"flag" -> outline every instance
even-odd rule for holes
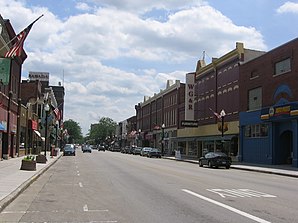
[[[221,115],[217,113],[210,108],[209,107],[210,112],[211,110],[215,116],[219,119],[221,119]]]
[[[53,111],[58,121],[59,120],[61,119],[60,110],[57,108],[56,107]]]
[[[22,50],[23,50],[23,46],[24,42],[30,31],[34,23],[42,17],[44,15],[42,15],[35,20],[28,26],[16,36],[17,40],[16,41],[13,45],[11,49],[8,50],[4,56],[4,57],[9,58],[11,58],[17,56],[21,56]]]

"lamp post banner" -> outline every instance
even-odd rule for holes
[[[0,58],[0,80],[3,85],[8,85],[9,83],[10,76],[11,64],[11,59],[9,58]]]

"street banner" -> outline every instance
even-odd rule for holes
[[[3,85],[8,85],[9,83],[10,77],[11,63],[11,59],[9,58],[0,58],[0,83]]]

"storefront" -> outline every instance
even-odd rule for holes
[[[286,164],[298,167],[297,159],[298,137],[297,138],[298,130],[298,102],[293,102],[289,103],[276,105],[252,112],[244,112],[240,113],[240,119],[241,131],[240,135],[241,139],[240,153],[241,157],[241,161],[246,162],[264,164],[271,164],[275,165],[282,164]]]

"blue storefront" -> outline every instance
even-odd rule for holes
[[[255,111],[240,112],[240,145],[239,160],[243,162],[262,164],[268,164],[273,165],[286,164],[298,167],[297,157],[298,147],[298,102],[289,102],[285,100],[281,100],[275,105]]]

